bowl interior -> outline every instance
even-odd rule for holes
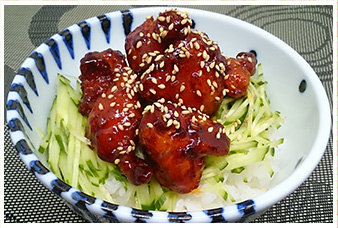
[[[272,109],[280,111],[282,115],[286,117],[285,122],[276,135],[284,138],[284,143],[276,154],[276,171],[272,187],[277,186],[298,171],[298,178],[281,197],[285,196],[296,188],[309,175],[321,157],[327,142],[330,126],[330,113],[326,95],[317,76],[307,63],[290,47],[272,35],[254,26],[239,20],[222,15],[196,10],[187,10],[194,22],[196,29],[206,32],[212,40],[217,41],[225,56],[235,56],[238,52],[254,50],[257,54],[258,61],[262,63],[265,80],[269,82],[266,88]],[[110,48],[119,50],[124,53],[124,41],[128,30],[133,29],[142,23],[145,17],[151,15],[155,16],[165,8],[155,8],[146,9],[135,9],[124,13],[118,12],[109,13],[101,17],[90,18],[83,22],[72,26],[53,36],[48,41],[37,48],[30,57],[26,59],[22,66],[21,70],[30,70],[32,75],[23,75],[22,71],[15,76],[13,84],[21,85],[26,92],[29,103],[25,102],[20,93],[11,91],[7,100],[17,101],[22,105],[23,114],[15,110],[7,110],[7,121],[17,118],[23,123],[24,135],[19,132],[11,132],[12,139],[15,145],[22,137],[27,137],[29,143],[36,156],[48,167],[46,160],[36,151],[41,141],[39,131],[45,132],[47,119],[56,91],[56,77],[57,73],[67,76],[74,83],[79,75],[79,63],[84,54],[90,51],[101,51]],[[109,22],[110,26],[103,32],[102,25]]]

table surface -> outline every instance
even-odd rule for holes
[[[280,38],[297,51],[312,67],[319,77],[328,95],[332,109],[333,83],[333,51],[332,46],[333,30],[333,6],[290,6],[286,5],[278,6],[260,6],[256,5],[246,6],[233,5],[229,6],[199,6],[195,5],[186,7],[203,9],[216,12],[235,17],[256,25]],[[71,25],[90,17],[113,11],[137,7],[132,5],[116,6],[61,6],[43,6],[39,5],[29,6],[15,6],[5,5],[4,12],[4,69],[5,75],[4,79],[5,99],[7,99],[7,94],[13,77],[26,57],[30,55],[33,50],[52,35]],[[45,188],[26,168],[19,158],[10,140],[7,127],[5,125],[4,150],[4,222],[87,222],[62,203],[61,199]],[[333,222],[333,144],[331,135],[327,148],[321,162],[308,179],[295,191],[286,198],[274,206],[253,222]]]

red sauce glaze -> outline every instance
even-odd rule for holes
[[[256,58],[255,54],[251,52],[239,52],[236,57],[239,61],[241,63],[242,67],[249,71],[249,72],[251,76],[255,74],[256,70],[257,59]]]
[[[187,13],[178,11],[178,10],[173,9],[163,12],[159,13],[159,15],[156,19],[156,25],[155,30],[154,32],[159,35],[162,39],[162,40],[166,47],[172,42],[169,41],[176,40],[180,40],[185,38],[190,31],[190,27],[192,24],[192,22]]]
[[[157,18],[150,17],[142,24],[136,28],[126,37],[125,48],[127,54],[127,58],[131,68],[140,76],[152,63],[154,61],[153,54],[163,53],[166,48],[175,40],[184,39],[190,30],[191,20],[187,18],[187,14],[176,10],[169,10],[160,14]]]
[[[255,73],[256,69],[256,65],[257,61],[255,56],[253,53],[245,52],[240,52],[236,58],[228,58],[226,66],[227,79],[224,81],[225,87],[227,90],[227,95],[237,99],[242,97],[246,94],[250,81],[250,77]]]
[[[154,33],[155,25],[156,24],[153,18],[148,19],[141,25],[134,30],[127,36],[125,44],[125,48],[127,55],[128,62],[131,68],[139,75],[143,73],[150,65],[152,61],[149,61],[149,56],[147,59],[144,55],[149,53],[162,52],[164,47],[164,46],[153,39],[152,35],[150,35]]]
[[[79,106],[79,110],[81,114],[87,116],[91,110],[95,101],[107,88],[111,86],[112,81],[115,77],[114,68],[121,69],[127,66],[125,58],[121,52],[112,50],[113,49],[108,49],[101,52],[92,52],[88,53],[81,59],[80,64],[81,76],[80,74],[79,78],[81,82],[81,87],[83,94]]]
[[[141,77],[141,83],[140,92],[143,98],[151,101],[155,101],[163,97],[167,100],[177,103],[182,103],[187,106],[194,107],[210,115],[212,115],[218,108],[225,93],[224,88],[225,64],[226,62],[225,57],[222,56],[217,43],[211,41],[206,34],[197,31],[189,33],[185,39],[177,41],[171,45],[165,50],[164,54],[160,54],[155,57],[156,61]]]
[[[145,148],[145,152],[147,157],[155,168],[155,175],[160,184],[174,191],[181,193],[187,193],[198,187],[203,168],[204,168],[205,156],[209,154],[221,156],[228,154],[230,141],[223,131],[223,125],[214,122],[206,115],[193,109],[166,102],[163,104],[157,102],[149,109],[150,105],[146,110],[140,124],[140,132],[139,136],[140,144]]]
[[[112,82],[110,87],[103,92],[95,101],[92,109],[89,114],[88,121],[87,137],[91,139],[92,144],[96,149],[99,157],[103,160],[114,163],[119,167],[121,171],[129,180],[133,184],[138,185],[149,182],[153,174],[152,169],[148,163],[135,155],[135,148],[138,141],[136,130],[139,126],[142,111],[140,102],[140,98],[135,86],[137,75],[133,73],[129,67],[124,67],[119,71],[115,71],[115,78]]]

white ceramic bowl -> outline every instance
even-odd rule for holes
[[[56,91],[56,74],[79,76],[79,61],[87,52],[96,50],[100,51],[109,48],[124,51],[125,34],[142,23],[146,16],[152,15],[156,17],[164,8],[155,7],[144,9],[140,8],[122,12],[107,13],[101,17],[90,18],[78,24],[73,25],[53,36],[47,42],[40,45],[24,62],[14,80],[8,96],[7,107],[7,119],[12,140],[22,160],[27,166],[46,187],[64,199],[67,204],[89,221],[109,221],[132,222],[136,221],[155,222],[178,222],[182,221],[199,222],[224,221],[246,221],[252,219],[291,193],[309,176],[320,160],[327,145],[331,124],[331,116],[327,97],[320,81],[315,73],[303,58],[295,51],[276,37],[257,27],[237,19],[214,13],[189,9],[180,9],[184,11],[188,11],[195,24],[195,28],[207,33],[212,40],[218,41],[221,49],[227,56],[234,56],[241,51],[256,51],[258,59],[263,65],[265,78],[268,82],[266,89],[271,101],[272,109],[280,111],[286,118],[285,122],[279,133],[285,139],[280,151],[276,155],[277,165],[282,170],[276,173],[270,190],[258,196],[244,202],[221,208],[216,208],[211,210],[175,213],[136,210],[122,205],[111,204],[87,195],[61,181],[50,171],[43,159],[39,160],[37,149],[41,140],[35,128],[45,129],[47,119]],[[105,25],[106,34],[100,25]],[[86,32],[90,27],[90,34]]]

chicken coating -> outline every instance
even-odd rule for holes
[[[243,68],[247,69],[252,77],[255,74],[256,70],[257,59],[255,54],[252,52],[239,52],[236,57],[239,61]]]
[[[126,37],[125,48],[127,54],[127,58],[131,68],[140,76],[150,66],[154,59],[154,55],[161,53],[175,40],[180,39],[184,39],[190,30],[190,25],[192,25],[192,21],[188,17],[187,13],[181,12],[175,9],[173,9],[160,13],[158,17],[154,19],[153,17],[148,17],[145,22],[136,28]]]
[[[234,58],[227,58],[226,71],[227,75],[224,83],[227,90],[227,95],[237,99],[242,97],[246,94],[250,81],[250,77],[255,74],[257,61],[254,54],[250,52],[241,52]]]
[[[112,85],[105,91],[101,95],[94,104],[93,108],[89,114],[89,123],[87,131],[88,137],[96,148],[99,157],[103,160],[114,163],[119,167],[121,171],[129,180],[133,184],[138,185],[149,182],[153,174],[152,169],[147,162],[139,158],[135,154],[135,149],[138,139],[136,132],[139,126],[142,110],[139,94],[137,92],[136,80],[137,76],[129,67],[125,67],[121,70],[116,70],[116,77],[113,81]]]
[[[147,158],[154,167],[154,174],[161,185],[179,193],[188,193],[198,187],[204,166],[205,162],[205,156],[210,154],[219,156],[228,154],[230,141],[226,135],[224,127],[221,124],[213,122],[208,116],[193,108],[182,106],[170,102],[166,102],[162,99],[146,107],[143,113],[144,114],[140,124],[139,139],[140,144],[145,148],[145,154]]]
[[[80,64],[80,68],[81,74],[79,78],[81,82],[81,87],[83,94],[79,106],[79,110],[82,115],[87,116],[91,110],[96,99],[110,86],[112,82],[115,77],[114,69],[121,69],[127,66],[125,58],[121,52],[110,49],[100,52],[92,52],[88,53],[81,59]]]
[[[221,101],[225,94],[224,86],[225,68],[226,59],[222,56],[217,43],[210,40],[207,35],[199,31],[193,31],[183,40],[178,41],[171,45],[165,50],[164,54],[160,54],[155,57],[156,61],[147,69],[141,77],[140,92],[143,98],[150,101],[155,101],[163,97],[167,100],[177,103],[183,104],[187,106],[196,108],[205,113],[211,116],[218,108]]]
[[[137,76],[131,68],[127,67],[124,56],[119,51],[107,50],[100,52],[92,52],[85,55],[81,62],[81,76],[79,77],[83,94],[79,107],[79,111],[84,115],[88,116],[88,123],[86,132],[86,136],[91,140],[91,146],[96,149],[99,157],[103,160],[114,163],[118,166],[123,174],[135,185],[146,183],[150,180],[153,174],[151,167],[146,162],[135,155],[135,149],[138,139],[136,132],[140,122],[142,109],[141,108],[140,97],[137,91]]]

